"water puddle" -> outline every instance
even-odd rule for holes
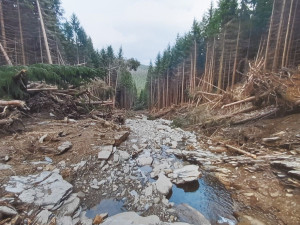
[[[178,185],[180,186],[173,185],[172,191],[168,197],[169,197],[170,202],[174,202],[176,204],[186,203],[199,211],[213,224],[224,224],[233,225],[238,223],[233,215],[233,202],[231,198],[230,194],[220,182],[214,177],[210,175],[206,174],[202,178],[197,181],[184,185]]]
[[[108,213],[110,217],[111,216],[121,213],[126,211],[127,210],[123,207],[124,203],[123,201],[119,201],[114,199],[103,199],[100,203],[92,208],[87,210],[86,212],[86,216],[89,218],[93,219],[97,214],[106,213]]]

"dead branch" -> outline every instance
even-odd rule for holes
[[[239,153],[241,153],[248,156],[254,158],[255,160],[257,156],[254,154],[252,154],[241,149],[227,144],[225,144],[226,147],[230,149]]]
[[[17,100],[13,100],[9,101],[0,100],[0,106],[14,106],[18,107],[25,108],[26,105],[24,101]]]

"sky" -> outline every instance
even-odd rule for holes
[[[116,53],[122,45],[124,57],[128,58],[136,58],[143,64],[148,65],[150,60],[154,61],[157,54],[165,49],[170,42],[171,46],[174,42],[178,33],[182,35],[190,30],[194,18],[200,22],[202,16],[208,9],[212,0],[83,0],[61,0],[63,8],[65,12],[65,16],[68,20],[73,12],[76,14],[86,32],[92,39],[95,48],[98,49],[112,45]]]

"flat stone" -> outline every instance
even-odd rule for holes
[[[184,222],[195,225],[210,225],[211,223],[198,211],[187,204],[182,204],[175,206],[176,211],[179,219]]]
[[[141,156],[136,159],[138,160],[136,160],[138,165],[141,166],[151,165],[153,161],[153,158],[149,156]]]
[[[1,215],[8,216],[14,216],[18,214],[16,210],[14,208],[6,206],[0,206],[0,215],[3,214]]]
[[[130,158],[130,154],[125,151],[120,151],[119,149],[118,153],[120,157],[121,162],[122,161],[125,161],[129,159]]]
[[[0,170],[7,170],[13,168],[9,165],[0,163]]]
[[[5,191],[19,194],[19,198],[22,202],[27,203],[32,203],[38,206],[42,206],[50,209],[56,206],[60,206],[64,199],[66,199],[70,194],[72,192],[73,186],[62,178],[62,176],[54,172],[45,171],[41,173],[36,175],[30,175],[26,177],[20,176],[12,176],[9,181],[5,189]]]
[[[130,131],[120,131],[122,132],[118,132],[114,137],[115,141],[115,145],[118,146],[127,139],[130,133],[128,132]]]
[[[50,216],[51,218],[53,214],[49,211],[45,209],[46,210],[42,210],[35,218],[33,222],[33,224],[46,225],[47,225],[50,218]]]
[[[74,213],[78,208],[80,204],[80,200],[77,196],[77,194],[72,194],[64,203],[62,207],[59,210],[59,216],[72,216]]]
[[[263,138],[262,141],[266,143],[273,142],[278,141],[276,140],[281,140],[281,138],[279,137],[271,137],[267,138]]]
[[[185,223],[167,223],[161,222],[157,215],[153,215],[146,217],[139,216],[137,213],[133,212],[123,212],[125,213],[121,213],[108,218],[101,224],[104,225],[136,225],[153,225],[157,224],[162,225],[168,225],[172,224],[177,225],[189,225]]]
[[[58,153],[56,154],[62,154],[66,152],[67,151],[72,148],[72,143],[69,141],[65,141],[67,142],[63,142],[57,149],[58,149]]]
[[[71,217],[69,216],[62,216],[64,217],[59,217],[56,221],[56,225],[73,225],[73,221]]]
[[[172,188],[172,184],[169,178],[168,178],[163,174],[161,173],[159,176],[158,180],[155,183],[157,189],[161,194],[166,195],[169,193]]]
[[[107,145],[105,146],[101,146],[101,150],[98,154],[98,159],[103,160],[107,160],[110,156],[111,155],[113,150],[113,146],[111,145]]]
[[[177,184],[182,184],[184,183],[193,181],[198,180],[201,174],[201,173],[199,170],[199,166],[195,165],[188,165],[178,169],[173,170],[174,178],[172,181]]]
[[[300,170],[292,170],[288,172],[288,174],[298,179],[300,179]]]

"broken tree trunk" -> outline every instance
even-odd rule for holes
[[[0,48],[3,54],[8,65],[12,66],[13,65],[10,59],[9,58],[9,57],[6,51],[0,42]]]
[[[0,106],[15,106],[19,107],[24,108],[26,104],[24,103],[26,102],[18,100],[14,100],[8,101],[0,100]]]
[[[239,104],[253,101],[259,98],[261,98],[266,96],[270,93],[265,93],[259,96],[254,96],[247,98],[246,99],[231,103],[227,104],[222,106],[222,109],[232,106]]]

